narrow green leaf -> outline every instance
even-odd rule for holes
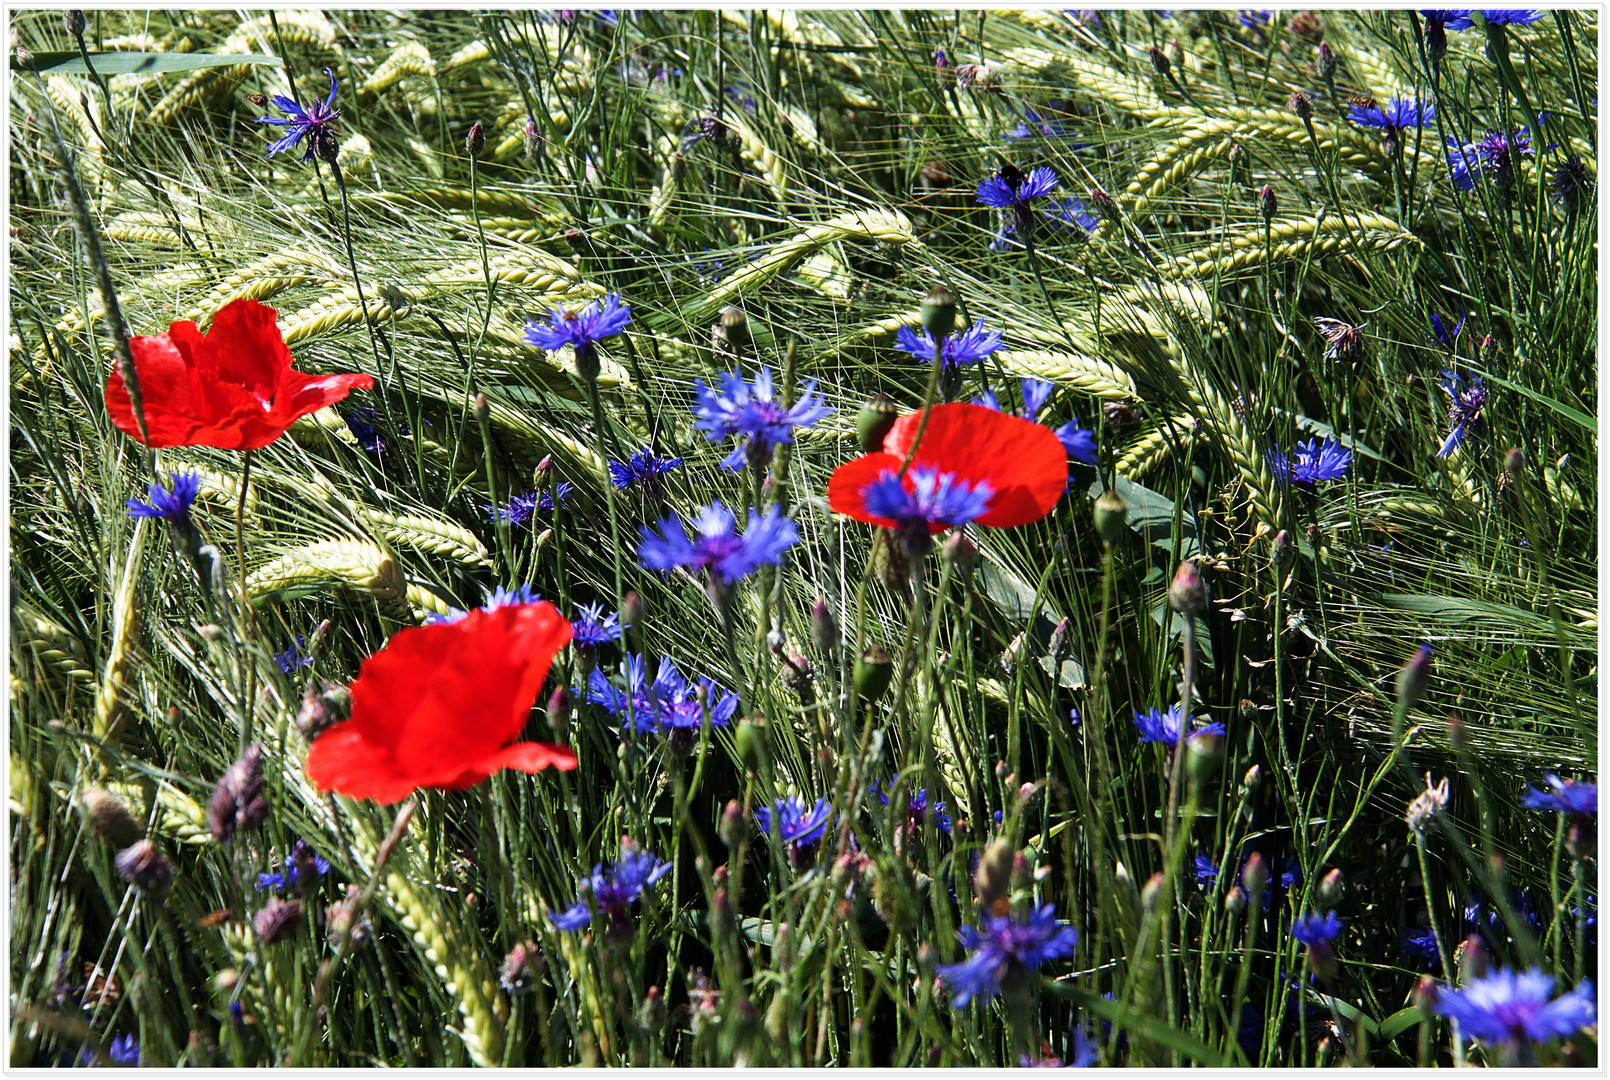
[[[1081,1006],[1119,1028],[1144,1036],[1160,1045],[1177,1051],[1201,1065],[1213,1067],[1223,1067],[1229,1064],[1220,1052],[1210,1047],[1192,1034],[1174,1029],[1158,1017],[1134,1013],[1117,1002],[1065,982],[1047,980],[1047,987],[1054,993]]]
[[[1381,1041],[1389,1041],[1398,1035],[1422,1022],[1425,1018],[1423,1011],[1419,1006],[1411,1005],[1397,1011],[1381,1022],[1378,1027],[1378,1036]]]
[[[262,54],[221,55],[208,53],[168,53],[120,51],[89,55],[95,72],[103,75],[140,74],[187,71],[247,64],[258,65],[281,65],[280,57]],[[42,74],[88,74],[90,69],[77,51],[34,53],[33,66]],[[12,70],[19,70],[17,59],[13,54],[10,65]]]

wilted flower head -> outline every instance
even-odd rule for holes
[[[272,898],[253,918],[253,925],[260,941],[267,946],[289,939],[300,927],[305,919],[300,902],[295,900],[288,901]]]
[[[961,1009],[976,999],[987,1000],[1004,988],[1025,988],[1028,979],[1047,963],[1072,956],[1077,945],[1077,932],[1072,928],[1057,921],[1054,906],[1047,904],[1017,917],[1010,914],[999,916],[987,914],[981,918],[979,927],[963,926],[957,936],[970,955],[960,963],[936,966],[936,972],[949,988],[953,1006]]]
[[[1319,317],[1314,320],[1318,331],[1327,343],[1325,359],[1352,364],[1356,363],[1365,355],[1366,339],[1363,333],[1365,326],[1354,326],[1333,318]]]
[[[286,134],[269,146],[267,156],[293,148],[306,136],[309,143],[301,161],[308,162],[316,156],[327,162],[333,162],[337,154],[337,144],[333,128],[340,111],[332,106],[337,92],[337,81],[331,69],[327,68],[323,72],[330,77],[330,94],[324,103],[315,102],[304,108],[291,98],[275,95],[273,102],[286,116],[282,118],[264,117],[256,119],[256,123],[287,127]]]
[[[1433,1008],[1438,1014],[1458,1022],[1462,1034],[1490,1043],[1518,1045],[1524,1041],[1543,1042],[1553,1038],[1569,1036],[1596,1022],[1596,1004],[1593,984],[1586,980],[1562,997],[1549,1000],[1556,981],[1536,967],[1523,973],[1500,969],[1468,982],[1460,989],[1441,988]]]
[[[114,859],[115,868],[122,879],[142,892],[156,894],[164,892],[172,882],[173,866],[149,839],[142,839],[117,853]]]
[[[1464,378],[1452,371],[1444,371],[1439,384],[1448,396],[1449,433],[1438,451],[1437,457],[1447,457],[1462,443],[1468,433],[1485,431],[1486,423],[1484,409],[1488,399],[1488,391],[1481,376],[1472,376],[1467,384]]]
[[[1424,835],[1433,823],[1444,811],[1449,797],[1449,782],[1446,777],[1433,787],[1429,772],[1425,775],[1426,783],[1426,790],[1422,792],[1409,804],[1405,817],[1408,826],[1415,834]]]
[[[221,778],[209,803],[207,818],[210,832],[221,843],[228,843],[237,832],[254,830],[265,821],[270,810],[264,793],[265,781],[262,770],[262,747],[254,743],[239,760],[230,765]]]
[[[815,391],[816,380],[807,381],[794,405],[785,406],[777,395],[769,368],[763,367],[751,385],[736,373],[722,374],[717,387],[706,386],[701,379],[696,382],[695,426],[712,441],[736,435],[744,439],[722,463],[727,469],[737,471],[747,462],[762,465],[770,461],[774,446],[794,443],[793,430],[797,427],[810,427],[832,411]]]

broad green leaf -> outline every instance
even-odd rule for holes
[[[1419,1006],[1411,1005],[1399,1010],[1378,1024],[1378,1036],[1381,1041],[1389,1041],[1398,1035],[1422,1022],[1425,1018],[1423,1010]]]
[[[207,53],[168,53],[119,51],[104,53],[91,53],[89,58],[95,72],[103,75],[142,74],[188,71],[217,67],[230,67],[238,65],[281,65],[280,57],[263,54],[222,55]],[[77,51],[34,53],[33,67],[42,74],[88,74],[90,69]],[[20,69],[14,54],[11,59],[11,70]]]

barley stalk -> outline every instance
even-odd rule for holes
[[[1381,214],[1327,214],[1322,223],[1315,218],[1284,219],[1277,222],[1270,233],[1272,247],[1267,255],[1277,261],[1302,261],[1312,255],[1317,257],[1352,251],[1355,241],[1360,249],[1372,251],[1393,251],[1409,245],[1422,246],[1419,238]],[[1261,269],[1266,258],[1262,228],[1248,228],[1234,231],[1226,254],[1224,244],[1217,243],[1202,251],[1178,257],[1161,268],[1168,277],[1210,280],[1220,276],[1232,277]]]
[[[435,80],[437,68],[428,50],[415,40],[400,43],[358,89],[357,93],[360,98],[372,98],[384,92],[409,75],[416,75],[429,80]]]
[[[148,120],[158,125],[171,124],[185,111],[210,99],[232,91],[252,70],[252,65],[234,65],[227,68],[204,69],[183,79],[150,109]]]
[[[149,530],[149,518],[136,520],[127,556],[115,587],[111,618],[112,635],[102,678],[97,688],[92,732],[98,738],[103,738],[110,729],[117,712],[132,662],[138,618],[137,600],[140,564]]]
[[[359,506],[357,510],[366,525],[372,528],[389,544],[405,544],[418,550],[446,557],[473,567],[490,565],[489,553],[474,534],[453,522],[416,515],[393,515]]]
[[[1174,440],[1169,437],[1169,427],[1162,426],[1143,435],[1129,444],[1115,464],[1117,471],[1132,482],[1143,478],[1163,462],[1174,450]],[[1173,417],[1172,424],[1175,430],[1187,429],[1196,419],[1188,413]]]
[[[1263,454],[1252,434],[1221,392],[1191,366],[1180,348],[1169,352],[1169,360],[1184,385],[1191,402],[1196,408],[1193,419],[1199,419],[1207,430],[1217,435],[1224,451],[1236,467],[1248,491],[1249,501],[1261,521],[1273,524],[1276,519],[1273,497],[1274,482]]]
[[[1072,385],[1085,394],[1105,400],[1132,400],[1138,396],[1133,379],[1114,365],[1091,356],[1061,352],[1030,350],[1001,351],[997,356],[1004,368],[1014,375],[1035,377]]]

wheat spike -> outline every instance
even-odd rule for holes
[[[127,556],[115,587],[111,621],[112,637],[102,678],[97,688],[92,732],[98,737],[104,737],[109,730],[116,715],[131,663],[138,618],[137,598],[141,560],[149,530],[149,518],[136,520]]]
[[[1004,368],[1012,374],[1033,377],[1071,384],[1084,393],[1105,400],[1131,400],[1138,396],[1132,378],[1114,365],[1090,356],[1066,353],[1030,350],[1001,351],[997,356]]]

